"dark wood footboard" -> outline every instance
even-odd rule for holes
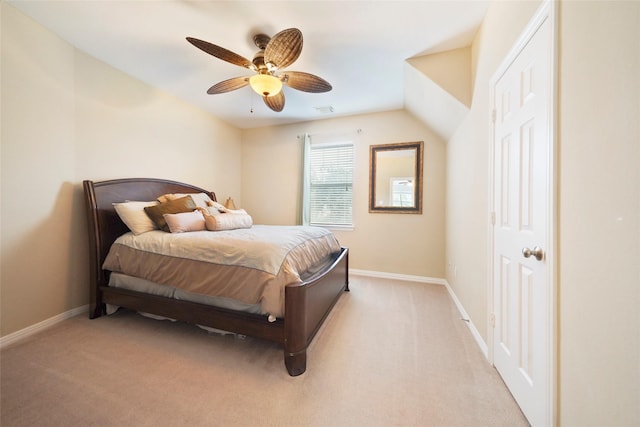
[[[198,324],[283,344],[285,365],[291,377],[305,373],[307,348],[343,292],[348,290],[348,248],[343,248],[328,268],[318,273],[302,283],[287,286],[285,290],[285,317],[270,323],[266,316],[247,313],[132,291],[108,286],[109,272],[101,269],[109,249],[117,237],[128,231],[113,208],[113,203],[129,200],[152,200],[166,193],[207,193],[215,200],[215,193],[187,184],[159,179],[132,178],[98,182],[84,181],[85,204],[87,211],[90,251],[90,319],[104,315],[106,303],[172,318],[189,323]]]
[[[263,339],[282,344],[284,348],[284,362],[288,372],[292,377],[306,372],[307,348],[343,292],[348,290],[348,249],[344,247],[332,264],[329,270],[319,274],[304,283],[288,286],[285,290],[285,318],[270,323],[265,316],[235,311],[182,300],[176,300],[159,296],[146,294],[125,289],[100,286],[98,290],[102,304],[111,304],[171,318],[189,323],[207,326],[231,332]],[[91,317],[96,317],[94,312]]]
[[[304,373],[306,369],[306,350],[317,332],[342,293],[349,290],[348,285],[348,249],[343,247],[341,252],[329,269],[319,274],[315,277],[301,284],[288,286],[285,290],[285,323],[284,338],[285,364],[290,375],[295,376]]]

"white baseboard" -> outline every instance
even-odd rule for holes
[[[488,349],[487,345],[479,333],[473,322],[472,322],[463,306],[453,291],[446,279],[421,276],[417,276],[382,272],[365,270],[349,269],[349,274],[354,275],[374,277],[401,280],[441,285],[445,286],[454,303],[468,327],[474,339],[487,359],[488,359]]]
[[[73,309],[50,318],[33,325],[0,338],[0,349],[13,343],[44,330],[67,319],[83,313],[88,313],[89,309],[89,304]]]
[[[469,317],[461,303],[446,280],[441,278],[435,278],[423,276],[408,275],[364,270],[350,269],[349,274],[354,275],[392,279],[441,285],[445,286],[454,303],[468,327],[471,333],[484,355],[488,358],[488,348],[474,324]],[[85,305],[73,309],[13,333],[0,338],[0,348],[2,348],[24,338],[39,332],[76,315],[88,312],[89,306]]]
[[[469,317],[464,308],[447,281],[445,279],[445,286],[449,293],[454,303],[458,309],[461,315],[468,327],[473,337],[480,348],[485,357],[488,361],[488,349],[487,345],[481,336],[474,324]]]
[[[349,269],[349,274],[362,276],[383,278],[416,282],[444,285],[447,283],[444,279],[427,277],[425,276],[405,275],[405,274],[390,273],[366,270]]]

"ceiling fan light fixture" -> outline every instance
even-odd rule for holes
[[[289,28],[279,32],[272,37],[262,34],[255,35],[253,41],[260,50],[254,56],[252,61],[227,49],[208,42],[191,37],[187,37],[187,41],[202,51],[226,62],[251,70],[258,74],[251,77],[246,76],[236,77],[219,82],[209,88],[206,92],[211,95],[229,92],[250,85],[253,90],[262,97],[266,106],[276,113],[283,110],[285,102],[284,84],[292,89],[310,93],[322,93],[332,90],[332,86],[325,80],[310,73],[294,71],[281,72],[297,60],[301,52],[303,44],[302,32],[296,28]],[[327,112],[332,112],[331,106]]]
[[[261,96],[266,96],[268,97],[276,95],[281,92],[283,84],[280,79],[271,75],[267,74],[257,74],[249,78],[249,83],[253,90]]]

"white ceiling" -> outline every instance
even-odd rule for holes
[[[404,61],[409,58],[470,45],[489,5],[486,0],[396,1],[274,1],[110,0],[6,0],[11,4],[79,49],[136,78],[201,108],[239,128],[249,128],[363,113],[400,109],[404,107]],[[304,47],[299,58],[288,70],[310,72],[332,83],[333,90],[327,93],[313,94],[285,88],[286,104],[283,112],[275,113],[267,108],[260,97],[247,87],[226,94],[208,95],[206,90],[215,83],[233,77],[253,74],[249,70],[224,62],[197,49],[185,40],[186,36],[196,37],[223,47],[250,59],[257,50],[252,40],[253,35],[261,32],[270,35],[289,27],[300,28],[304,37]],[[333,106],[334,113],[321,113],[315,108]]]

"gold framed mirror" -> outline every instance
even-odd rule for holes
[[[375,145],[370,146],[369,210],[372,213],[409,213],[422,214],[422,180],[423,158],[423,141],[413,142]]]

